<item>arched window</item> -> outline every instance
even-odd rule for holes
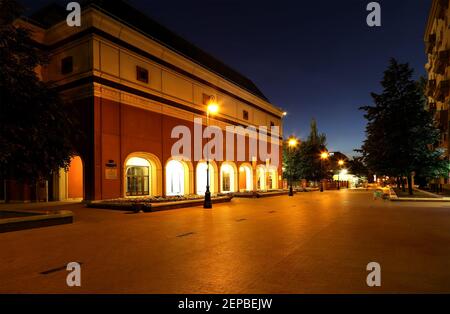
[[[248,165],[241,165],[239,169],[239,190],[242,191],[249,191],[253,189],[252,184],[253,186],[252,177],[252,168]]]
[[[200,195],[204,195],[206,191],[207,177],[207,169],[206,162],[199,162],[197,166],[196,172],[197,184],[197,194]],[[214,170],[211,164],[209,166],[209,178],[210,192],[212,193],[214,190]]]
[[[133,157],[127,160],[126,167],[126,196],[135,196],[150,195],[150,175],[151,167],[149,162],[145,159],[137,157]]]
[[[223,164],[221,167],[221,178],[222,192],[226,193],[229,192],[233,192],[235,191],[234,182],[235,178],[234,177],[234,170],[232,166],[228,164]]]
[[[266,190],[266,173],[264,167],[263,168],[262,166],[257,168],[257,189],[260,190]]]
[[[172,160],[167,163],[166,168],[166,195],[170,196],[179,195],[184,195],[184,168],[183,164],[179,161],[175,160]]]

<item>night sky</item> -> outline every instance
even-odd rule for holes
[[[371,103],[370,92],[380,90],[379,82],[390,58],[394,57],[403,62],[409,62],[415,70],[415,75],[425,75],[424,65],[426,61],[423,40],[424,31],[431,0],[390,0],[378,1],[382,8],[382,27],[369,28],[366,23],[366,6],[371,0],[275,1],[247,0],[148,0],[144,1],[130,0],[129,2],[156,20],[253,80],[272,103],[285,109],[288,113],[285,124],[285,137],[292,134],[302,138],[308,134],[311,117],[316,118],[320,132],[326,133],[329,150],[342,152],[350,155],[354,154],[353,149],[359,148],[364,137],[365,121],[359,107]],[[30,8],[36,8],[53,1],[21,1]],[[57,1],[65,3],[70,1]]]

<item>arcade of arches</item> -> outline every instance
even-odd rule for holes
[[[194,194],[202,195],[206,192],[207,178],[207,164],[204,160],[194,163],[175,158],[171,158],[163,165],[156,155],[143,152],[135,152],[127,156],[121,169],[117,169],[117,176],[122,176],[122,197],[163,196],[161,195],[172,196]],[[231,161],[221,162],[209,161],[209,185],[211,193],[224,193],[241,192],[257,190],[270,190],[278,188],[280,179],[277,168],[260,165],[254,167],[248,162],[237,164]],[[49,200],[83,200],[85,196],[84,162],[80,156],[74,156],[67,170],[63,169],[53,175],[53,179],[49,181],[48,191]]]

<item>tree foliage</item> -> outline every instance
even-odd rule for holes
[[[293,148],[289,147],[288,143],[286,140],[283,144],[283,168],[284,168],[283,172],[283,176],[285,179],[297,181],[301,179],[299,170],[298,166],[299,160],[299,146],[300,144]]]
[[[362,157],[360,156],[354,156],[353,158],[347,161],[348,165],[348,169],[350,173],[358,177],[364,177],[368,179],[370,178],[370,175],[369,170],[365,164]]]
[[[36,46],[32,41],[30,32],[24,28],[16,27],[13,23],[21,14],[23,8],[14,0],[1,0],[0,5],[0,131],[0,176],[6,179],[17,179],[31,182],[47,177],[54,171],[68,166],[73,150],[72,140],[78,135],[77,126],[70,113],[67,103],[62,102],[58,94],[51,85],[40,80],[36,73],[36,68],[46,65],[46,57]]]
[[[292,172],[294,180],[305,179],[311,181],[317,181],[328,176],[328,164],[326,161],[321,164],[320,155],[326,148],[326,135],[318,132],[316,120],[311,120],[310,133],[306,140],[302,141],[296,150],[289,152],[289,148],[285,146],[284,161],[284,165],[286,168],[286,174],[289,175],[291,170]]]
[[[385,175],[393,177],[407,177],[411,183],[411,173],[416,172],[427,173],[427,175],[435,175],[440,172],[446,163],[441,159],[442,151],[429,149],[436,144],[439,138],[439,131],[434,125],[432,116],[425,108],[425,99],[422,85],[412,79],[413,70],[406,64],[401,64],[392,58],[381,82],[383,90],[380,94],[371,93],[375,105],[360,107],[366,112],[364,116],[367,120],[366,133],[367,137],[362,146],[363,159],[367,166],[378,175]],[[410,193],[412,193],[412,187],[409,183]]]

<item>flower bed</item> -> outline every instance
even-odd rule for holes
[[[199,195],[185,195],[181,196],[168,196],[164,197],[160,196],[147,196],[127,198],[121,198],[106,200],[104,200],[101,202],[105,204],[112,203],[118,204],[123,203],[127,203],[125,204],[134,203],[155,203],[175,201],[191,200],[200,199],[204,197],[205,196]]]
[[[246,191],[233,193],[235,197],[244,198],[257,198],[270,196],[274,196],[283,195],[288,193],[288,190],[278,189],[273,190],[255,191],[257,192],[250,191]]]
[[[133,211],[137,212],[142,211],[147,212],[155,210],[159,210],[193,206],[200,204],[205,199],[203,195],[191,194],[193,195],[173,196],[162,197],[160,196],[148,196],[128,198],[121,198],[98,201],[94,201],[87,204],[87,207],[94,208],[125,210]],[[233,195],[220,193],[211,196],[213,203],[230,201]]]

